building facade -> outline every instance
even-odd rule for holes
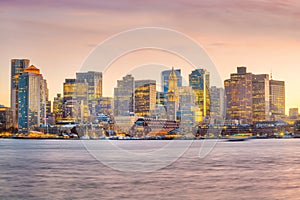
[[[61,121],[63,118],[63,99],[62,94],[59,94],[59,92],[55,98],[54,96],[53,107],[53,113],[55,117],[55,121],[58,122],[56,121]]]
[[[65,81],[63,85],[63,116],[62,116],[64,120],[80,122],[81,121],[87,121],[90,115],[88,104],[88,83],[86,82],[79,82],[78,83],[76,79],[65,79]]]
[[[78,116],[75,116],[75,112],[76,113],[73,108],[72,103],[76,102],[76,79],[65,79],[65,81],[63,84],[63,119],[68,120],[73,120]]]
[[[272,120],[274,120],[282,118],[285,114],[285,83],[284,81],[274,80],[270,80],[269,84],[270,96],[270,113]]]
[[[41,74],[40,75],[40,70],[35,67],[36,66],[31,65],[30,67],[26,68],[22,74],[19,78],[18,91],[18,100],[19,104],[18,113],[18,133],[28,133],[36,128],[34,127],[39,127],[41,123],[42,115],[43,117],[41,105],[46,102],[41,102],[41,95],[43,94],[41,84],[42,86],[43,78]]]
[[[99,114],[104,114],[108,116],[112,115],[113,113],[114,106],[113,103],[114,101],[112,97],[102,97],[98,100],[98,104],[96,106],[96,113]]]
[[[84,85],[87,84],[88,90],[87,100],[89,112],[89,115],[91,115],[95,116],[96,114],[95,106],[98,104],[98,100],[101,96],[102,98],[102,82],[103,82],[102,78],[102,74],[101,72],[90,71],[86,72],[80,72],[76,73],[76,78],[78,94],[82,96],[82,93],[85,93],[85,88],[81,88],[86,86]],[[80,90],[84,89],[83,90],[83,91]]]
[[[178,83],[178,79],[174,69],[173,67],[172,70],[169,76],[168,81],[167,101],[167,106],[166,104],[167,112],[167,116],[169,120],[177,120],[177,113],[179,104]]]
[[[270,96],[269,87],[269,75],[267,74],[253,74],[252,77],[252,94],[253,114],[253,122],[267,121],[270,120],[270,105],[269,98],[270,100],[269,94]]]
[[[252,109],[253,106],[252,101],[252,73],[247,73],[246,67],[237,67],[237,73],[230,74],[230,79],[224,80],[225,91],[226,113],[226,120],[237,123],[248,124],[252,124],[252,118],[253,114]]]
[[[13,128],[13,113],[11,108],[5,107],[1,105],[0,106],[0,132],[4,132],[9,130]]]
[[[131,75],[126,75],[126,76],[121,79],[123,80],[118,80],[117,82],[117,86],[118,87],[114,88],[114,116],[118,116],[127,115],[129,114],[127,113],[134,112],[134,77]]]
[[[210,112],[210,75],[208,71],[204,69],[196,69],[190,74],[189,75],[189,86],[191,86],[192,87],[195,99],[195,104],[199,107],[202,114],[203,119],[208,118],[209,118]]]
[[[154,110],[155,110],[156,102],[156,81],[154,80],[139,80],[135,81],[134,101],[135,107],[135,111],[134,111],[137,116],[145,117],[149,117]]]
[[[194,101],[195,99],[192,87],[190,86],[182,86],[178,88],[179,102],[179,106],[177,114],[177,119],[180,120],[180,127],[182,131],[186,133],[191,132],[193,127],[194,127],[200,122],[202,118],[200,110],[201,109],[197,106],[196,106]]]
[[[13,124],[14,128],[17,128],[18,126],[18,98],[19,78],[22,74],[24,70],[28,67],[29,67],[30,60],[26,59],[12,59],[11,62],[11,93],[10,104],[12,109],[13,115]]]
[[[211,118],[218,120],[224,120],[225,116],[225,97],[224,90],[223,88],[219,88],[215,86],[212,86],[210,89],[210,114]]]
[[[166,108],[167,102],[166,103],[167,99],[167,93],[162,92],[160,91],[156,91],[156,106],[154,111],[153,112],[152,116],[153,116],[158,119],[167,119],[167,106]]]
[[[239,123],[244,123],[251,124],[257,122],[267,121],[272,120],[277,120],[281,118],[285,115],[285,86],[284,81],[269,80],[269,74],[256,74],[248,73],[246,67],[237,67],[238,72],[231,75],[230,79],[224,81],[225,88],[226,110],[226,119],[231,121],[235,121]]]
[[[49,115],[50,115],[51,111],[51,101],[49,101],[49,93],[47,81],[44,79],[42,79],[41,84],[41,94],[40,101],[41,113],[40,118],[41,116],[41,121],[43,121],[45,125],[47,124],[47,120]]]

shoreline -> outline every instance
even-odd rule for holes
[[[2,138],[3,140],[7,139],[24,140],[115,140],[126,141],[131,140],[129,141],[148,140],[228,140],[231,138],[117,138],[119,139],[113,138],[93,138],[89,139],[83,138],[43,138],[35,137],[37,138],[31,137],[33,138],[23,137],[0,137],[0,141]],[[244,138],[247,140],[265,140],[284,139],[300,139],[300,137],[289,137],[271,138],[256,137],[253,137],[249,138]]]

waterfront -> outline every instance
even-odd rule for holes
[[[0,199],[299,199],[300,183],[300,144],[300,139],[285,139],[251,140],[243,142],[235,142],[215,141],[216,145],[207,157],[200,159],[198,156],[199,150],[204,141],[199,140],[194,141],[186,153],[174,163],[162,169],[149,173],[139,173],[116,171],[104,165],[88,153],[83,142],[79,140],[25,140],[1,139],[0,144],[1,153],[0,158]],[[158,145],[166,144],[171,141],[99,141],[84,141],[85,143],[96,142],[100,145],[110,142],[128,150],[148,149],[155,149]],[[178,145],[191,141],[175,141]]]

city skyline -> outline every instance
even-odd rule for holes
[[[18,102],[14,107],[5,109],[12,111],[10,119],[13,115],[17,110],[19,133],[26,132],[35,128],[47,127],[48,121],[51,125],[69,122],[76,123],[97,123],[101,120],[116,120],[132,116],[160,120],[169,120],[177,123],[182,122],[186,131],[190,131],[195,124],[205,124],[209,122],[236,124],[249,124],[254,125],[258,122],[275,122],[279,120],[286,120],[295,119],[295,113],[290,119],[285,117],[285,82],[275,80],[267,74],[255,74],[248,72],[246,67],[237,67],[237,73],[230,73],[230,79],[224,80],[225,94],[220,87],[210,86],[210,71],[201,68],[191,71],[189,75],[189,85],[181,85],[181,70],[172,67],[172,71],[161,71],[161,80],[168,79],[163,87],[156,87],[156,80],[143,79],[135,80],[134,76],[128,74],[118,81],[112,98],[102,96],[103,77],[102,72],[91,71],[76,73],[76,78],[71,79],[67,78],[63,84],[63,97],[59,93],[53,102],[53,114],[49,103],[47,82],[43,77],[38,68],[30,64],[30,60],[23,60],[11,59],[11,80],[14,84],[11,89],[15,93],[11,102]],[[226,110],[226,120],[224,121],[224,105]],[[210,114],[213,105],[217,107]],[[165,92],[159,91],[157,88],[167,91]]]
[[[81,71],[80,72],[76,72],[75,77],[71,78],[65,78],[65,82],[63,84],[62,82],[63,88],[63,92],[57,92],[55,96],[51,99],[50,100],[51,105],[49,104],[51,108],[55,106],[54,105],[53,103],[57,97],[59,95],[63,94],[64,102],[68,99],[69,95],[70,97],[72,102],[73,97],[79,95],[77,98],[81,99],[80,95],[82,96],[83,97],[88,95],[89,96],[94,96],[95,100],[100,98],[101,97],[117,98],[115,92],[117,91],[115,91],[113,95],[108,96],[102,95],[102,90],[107,90],[107,87],[106,89],[101,86],[103,85],[102,80],[105,78],[102,76],[102,72],[93,71],[89,71],[85,72]],[[188,76],[189,81],[185,80],[188,77],[182,77],[181,74],[181,69],[179,68],[180,69],[175,69],[175,71],[180,78],[175,80],[181,80],[176,84],[180,84],[180,86],[193,86],[194,83],[196,87],[202,87],[202,91],[204,86],[203,84],[205,83],[199,81],[198,79],[198,75],[197,75],[195,80],[197,80],[195,83],[191,82],[191,77],[195,72],[200,73],[199,77],[202,76],[201,73],[206,73],[209,75],[205,78],[208,83],[207,87],[206,85],[207,90],[211,90],[208,88],[212,88],[217,86],[215,85],[210,85],[209,82],[210,82],[209,73],[210,72],[205,69],[201,69],[201,68],[190,71],[190,75],[189,73]],[[155,83],[155,91],[159,93],[166,93],[166,89],[169,87],[165,84],[168,84],[168,79],[164,76],[169,76],[174,67],[172,67],[172,70],[165,70],[160,72],[161,77],[156,80],[151,80]],[[271,87],[271,83],[279,84],[276,82],[283,82],[284,92],[283,90],[283,95],[285,95],[285,83],[284,81],[274,80],[271,73],[270,77],[270,79],[268,74],[259,74],[254,76],[258,77],[262,77],[263,85],[265,84],[263,80],[265,79],[269,82],[270,80],[270,85]],[[29,67],[30,60],[28,59],[19,60],[17,59],[11,59],[11,66],[12,70],[16,68],[12,68],[13,67],[20,65],[18,63],[16,66],[15,62],[23,62],[25,61],[29,62],[27,64]],[[92,84],[97,84],[95,83],[100,84],[98,89],[87,85]],[[91,108],[95,108],[96,104],[97,103],[93,103],[93,106],[91,107],[92,103],[88,103],[91,104],[89,109],[90,111],[87,113],[92,113]],[[90,89],[95,90],[95,89],[100,91],[96,92],[99,93],[98,96],[93,94],[94,91],[91,93]],[[261,96],[261,92],[264,93],[264,92],[269,93],[269,90],[259,92],[259,90],[256,90],[260,93],[256,93],[257,97]],[[224,85],[223,85],[217,88],[226,88],[226,85],[227,79],[224,80]],[[285,106],[282,107],[286,109],[284,109],[280,112],[284,112],[289,113],[285,110],[289,110],[291,108],[285,108]],[[130,76],[134,78],[137,78],[134,76],[133,77],[131,73],[129,73],[122,78]],[[139,81],[144,82],[149,80],[141,78],[140,77]],[[15,72],[13,70],[11,76],[12,80],[13,80]],[[99,77],[101,78],[99,79],[94,79],[95,73]],[[116,80],[116,86],[119,85],[120,80]],[[245,68],[247,67],[241,66],[236,68],[240,69]],[[270,115],[266,112],[269,108],[264,111],[266,115]],[[186,83],[182,85],[182,78]],[[70,91],[69,87],[73,88],[74,91]],[[13,95],[10,101],[14,101]],[[269,88],[269,83],[265,86]],[[47,97],[49,92],[47,88]],[[83,91],[82,88],[86,88],[85,87],[87,88]],[[134,91],[130,92],[134,94]],[[79,93],[77,92],[82,93],[82,94],[77,94]],[[116,90],[117,89],[115,87],[114,90]],[[285,97],[284,97],[284,103],[285,101]],[[13,88],[10,90],[13,91]],[[260,85],[258,89],[261,87]],[[68,91],[68,93],[64,92]],[[209,109],[209,105],[207,109]],[[232,72],[231,75],[229,76],[232,76]],[[77,89],[75,88],[80,87]],[[206,114],[202,115],[205,116]],[[158,85],[156,85],[157,82]],[[206,111],[203,112],[206,113]],[[21,72],[20,75],[22,74]],[[161,80],[162,82],[159,81]],[[89,90],[90,92],[87,91]],[[204,105],[206,104],[205,102]],[[203,81],[202,78],[201,79]]]
[[[300,69],[300,0],[120,0],[0,0],[0,167],[0,199],[211,199],[298,199],[300,189],[299,146],[300,130],[300,80],[298,76]]]
[[[295,114],[290,118],[285,118],[285,82],[275,80],[267,74],[255,74],[248,72],[246,67],[237,67],[237,73],[230,73],[230,79],[224,80],[224,89],[211,86],[210,71],[201,68],[191,71],[188,77],[189,85],[181,85],[182,80],[181,71],[172,67],[171,71],[161,71],[161,80],[167,79],[162,87],[157,87],[156,80],[143,79],[137,80],[129,73],[120,80],[117,80],[117,86],[114,90],[114,98],[102,96],[103,86],[102,82],[104,77],[102,72],[91,71],[76,73],[76,78],[65,78],[63,96],[59,94],[54,99],[52,112],[48,97],[48,89],[47,82],[43,77],[38,68],[30,64],[30,60],[23,60],[11,59],[11,80],[14,84],[12,88],[13,94],[12,102],[18,102],[11,108],[4,108],[3,113],[9,121],[3,121],[6,128],[10,122],[9,119],[14,117],[13,113],[17,111],[17,128],[14,119],[13,126],[14,131],[18,128],[18,133],[28,133],[33,130],[63,123],[94,124],[111,121],[115,128],[119,131],[128,129],[131,134],[136,134],[141,137],[149,133],[149,129],[141,135],[134,125],[130,128],[131,123],[138,117],[161,121],[167,120],[174,125],[179,124],[184,131],[191,132],[194,126],[208,123],[223,124],[246,124],[256,126],[256,123],[269,123],[284,120],[283,124],[295,118]],[[224,109],[226,109],[226,117],[224,118]],[[158,91],[162,89],[167,91]]]
[[[25,2],[13,1],[1,1],[1,27],[0,39],[2,46],[3,52],[0,56],[0,65],[2,69],[0,80],[0,103],[9,106],[9,96],[10,58],[27,58],[33,60],[32,64],[40,68],[48,81],[51,101],[58,93],[62,93],[62,83],[66,77],[74,77],[75,73],[79,71],[84,60],[91,50],[98,44],[112,35],[131,28],[150,26],[156,26],[170,28],[181,32],[191,37],[204,47],[208,54],[216,64],[218,70],[223,80],[227,79],[232,71],[238,66],[245,66],[252,72],[256,74],[273,72],[274,79],[286,81],[286,114],[291,107],[298,107],[300,94],[297,89],[298,82],[296,73],[291,72],[297,71],[298,61],[297,54],[300,50],[299,40],[297,39],[299,35],[299,2],[295,1],[284,2],[280,1],[268,1],[261,3],[254,1],[245,1],[237,3],[230,0],[219,2],[203,1],[199,2],[191,1],[184,3],[180,1],[173,1],[171,6],[167,8],[168,2],[159,6],[149,1],[139,2],[131,1],[124,3],[91,1],[83,6],[78,0],[71,3],[67,1],[38,3],[34,0]],[[116,65],[121,66],[129,60],[141,60],[142,55],[147,56],[148,52],[140,52],[135,56],[123,57]],[[168,57],[161,56],[166,66],[178,68],[184,66],[184,62],[173,61]],[[137,12],[138,8],[143,12]],[[60,9],[55,8],[60,5]]]

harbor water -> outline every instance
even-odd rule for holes
[[[131,170],[126,171],[126,167],[121,170],[113,169],[108,165],[103,163],[87,150],[86,145],[90,142],[104,147],[107,143],[112,143],[125,150],[154,149],[171,141],[138,140],[134,141],[107,141],[103,140],[91,141],[69,140],[33,140],[1,139],[0,144],[0,199],[97,199],[210,199],[300,199],[300,139],[256,139],[240,142],[228,142],[223,140],[213,141],[215,144],[207,155],[201,158],[199,156],[199,150],[203,144],[203,140],[193,141],[185,152],[173,162],[162,168],[149,172],[135,172]],[[180,145],[191,141],[172,141]]]

